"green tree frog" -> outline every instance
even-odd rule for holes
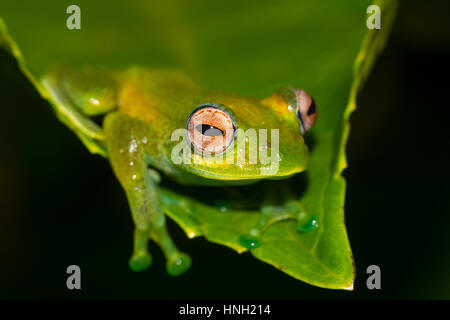
[[[285,179],[306,169],[309,158],[309,152],[302,135],[313,126],[317,116],[317,109],[313,99],[305,91],[288,86],[261,100],[222,92],[203,90],[184,74],[176,70],[153,69],[135,66],[121,71],[112,71],[100,68],[88,67],[77,70],[57,68],[42,78],[41,83],[46,89],[59,119],[76,134],[90,151],[108,158],[115,173],[126,194],[135,226],[134,247],[129,264],[133,271],[143,271],[151,265],[152,259],[147,247],[149,238],[159,244],[167,260],[167,272],[174,277],[183,273],[191,266],[191,258],[177,249],[168,233],[160,189],[161,179],[171,179],[177,183],[195,186],[238,186],[247,185],[263,179]],[[258,223],[246,234],[241,235],[237,241],[250,250],[260,245],[259,238],[270,225],[286,219],[297,219],[300,231],[305,231],[305,219],[311,219],[298,201],[290,200],[281,207],[263,205]],[[271,156],[264,163],[257,157],[253,157],[254,153]],[[101,126],[93,119],[104,114]],[[314,219],[308,224],[311,229],[317,225]],[[260,139],[255,145],[250,139]]]

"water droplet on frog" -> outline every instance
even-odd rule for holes
[[[148,138],[147,137],[143,137],[142,139],[142,143],[145,144],[149,143],[148,142]]]
[[[257,237],[249,235],[240,235],[238,239],[239,244],[248,249],[254,249],[260,246],[260,241]]]
[[[129,147],[129,153],[133,153],[137,152],[138,146],[137,142],[134,138],[133,140],[131,140]]]
[[[134,166],[134,162],[130,162],[129,164],[130,166]]]
[[[318,222],[316,217],[312,216],[307,220],[299,225],[298,227],[298,231],[305,233],[310,231],[318,227]]]
[[[133,180],[135,180],[137,176],[135,175],[137,174],[133,174],[132,177]]]

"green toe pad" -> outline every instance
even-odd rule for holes
[[[238,239],[239,244],[248,249],[254,249],[260,246],[260,242],[259,238],[254,236],[248,235],[240,235]]]
[[[138,272],[146,270],[152,263],[152,258],[149,253],[144,255],[134,256],[130,259],[129,264],[130,267],[133,271]]]
[[[312,216],[310,218],[303,222],[300,222],[297,227],[298,231],[304,233],[308,232],[318,227],[318,222],[316,217]]]
[[[168,261],[166,266],[168,274],[172,276],[178,276],[182,274],[188,270],[190,268],[191,264],[191,259],[187,254],[181,253],[174,258]]]

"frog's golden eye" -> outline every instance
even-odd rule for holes
[[[306,131],[309,131],[315,123],[317,116],[317,109],[316,105],[314,101],[310,95],[304,91],[296,88],[297,102],[298,108],[297,113],[300,123],[302,134]]]
[[[187,123],[187,134],[190,142],[197,151],[208,154],[216,154],[222,152],[230,146],[234,138],[235,128],[232,119],[229,114],[220,108],[210,104],[206,104],[195,109],[189,117]]]

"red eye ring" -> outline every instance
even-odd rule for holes
[[[235,128],[233,121],[229,114],[220,108],[212,104],[204,104],[194,110],[188,118],[186,127],[187,129],[187,136],[194,149],[202,153],[209,154],[217,154],[222,152],[230,146],[234,138]]]

